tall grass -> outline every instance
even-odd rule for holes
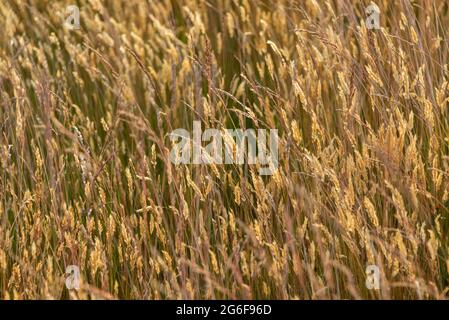
[[[364,24],[367,1],[237,0],[89,1],[1,0],[0,13],[0,299],[72,298],[173,299],[255,298],[282,299],[446,299],[449,286],[449,183],[448,44],[449,10],[447,1],[376,1],[381,11],[382,30],[367,30]],[[176,128],[192,129],[193,120],[201,120],[203,128],[274,128],[279,130],[279,170],[273,176],[259,176],[256,165],[173,165],[169,159],[171,145],[168,134]],[[62,28],[65,9],[70,3],[80,6],[82,29],[72,31]],[[67,265],[78,265],[83,279],[79,291],[68,291],[64,284]],[[381,268],[380,290],[367,290],[365,268],[373,264]]]

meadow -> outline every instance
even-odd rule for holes
[[[365,9],[371,1],[341,0],[63,0],[1,0],[0,13],[0,299],[447,299],[449,288],[449,69],[449,2],[425,0],[375,0],[380,12],[380,29],[367,29]],[[271,175],[260,175],[258,164],[174,164],[170,159],[170,133],[179,127],[191,131],[193,122],[200,121],[203,128],[279,130],[278,169]],[[69,4],[79,7],[80,29],[71,30],[63,26]],[[66,288],[67,266],[78,266],[81,278],[79,291]],[[379,289],[366,287],[366,267],[374,265],[379,268]]]

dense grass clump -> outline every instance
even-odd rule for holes
[[[449,288],[449,127],[448,46],[449,9],[446,1],[376,1],[381,11],[381,30],[368,30],[364,22],[369,1],[285,0],[146,0],[84,0],[62,1],[32,0],[1,0],[0,13],[0,299],[118,298],[125,299],[258,299],[446,299]],[[170,160],[170,133],[177,128],[192,130],[192,121],[201,121],[203,128],[277,129],[279,133],[279,168],[274,175],[260,176],[257,165],[174,165]],[[68,31],[63,25],[67,5],[78,5],[81,15],[81,29]],[[65,271],[68,265],[80,266],[81,289],[67,291]],[[377,264],[381,274],[380,290],[367,290],[365,267]]]

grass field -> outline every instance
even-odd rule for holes
[[[0,11],[0,299],[447,299],[449,288],[449,69],[449,5],[447,1],[379,1],[381,29],[368,29],[365,24],[367,1],[343,0],[81,0],[61,1],[39,0],[1,0]],[[175,164],[170,161],[170,133],[178,127],[191,131],[193,121],[201,121],[202,128],[278,129],[279,137],[279,166],[273,175],[259,175],[257,164]],[[80,7],[80,30],[71,30],[63,27],[68,4]],[[79,266],[81,281],[79,290],[66,289],[67,266]],[[366,286],[366,267],[372,265],[379,267],[380,288],[371,290]]]

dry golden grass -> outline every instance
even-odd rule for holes
[[[376,1],[381,10],[382,30],[367,30],[363,23],[368,1],[342,0],[230,0],[98,1],[1,0],[0,9],[0,299],[116,298],[129,299],[225,298],[328,299],[410,299],[447,298],[449,286],[449,181],[448,46],[449,10],[447,1]],[[279,170],[274,176],[259,176],[254,165],[174,165],[169,161],[170,143],[167,135],[176,128],[191,128],[193,120],[201,120],[204,128],[278,128],[280,137]],[[63,15],[68,4],[78,4],[81,12],[81,31],[63,29]],[[64,285],[67,265],[79,265],[82,278],[81,290],[69,292]],[[365,286],[365,267],[375,263],[381,270],[381,290],[368,290]]]

